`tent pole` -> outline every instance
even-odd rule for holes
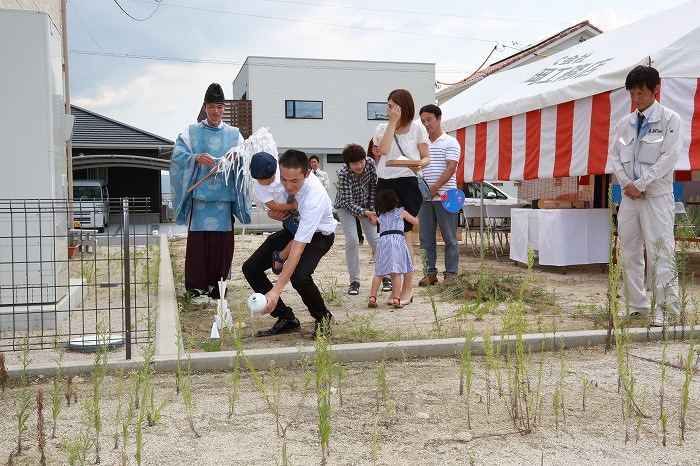
[[[480,184],[480,234],[481,250],[484,251],[484,192],[483,190],[484,186],[483,181]],[[482,257],[483,259],[483,252]]]

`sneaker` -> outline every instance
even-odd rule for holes
[[[386,276],[382,278],[382,288],[381,288],[383,292],[391,292],[393,288],[392,283],[390,277]]]
[[[354,281],[350,284],[348,291],[348,295],[359,295],[360,282]]]
[[[630,317],[639,317],[643,315],[648,315],[648,312],[643,312],[638,308],[631,307],[628,309],[624,309],[626,308],[621,309],[617,314],[618,318],[624,319]]]
[[[652,327],[665,327],[664,318],[663,313],[656,312],[653,316],[650,316],[649,322],[649,326]]]

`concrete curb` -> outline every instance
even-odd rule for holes
[[[170,259],[169,242],[166,234],[160,234],[160,252],[159,275],[156,321],[156,325],[154,341],[154,349],[156,355],[176,355],[178,350],[177,333],[177,329],[179,325],[179,320],[172,267]]]
[[[437,357],[456,357],[464,348],[465,338],[451,338],[445,339],[363,343],[332,345],[331,349],[336,361],[342,363]],[[607,330],[593,330],[552,333],[526,334],[522,336],[524,351],[538,352],[543,344],[546,351],[559,350],[562,340],[566,349],[596,346],[606,344]],[[256,370],[266,370],[273,359],[277,367],[295,367],[303,356],[313,357],[314,346],[253,349],[244,351],[246,357],[250,359]],[[209,352],[191,354],[192,369],[196,371],[223,371],[233,368],[236,351]],[[664,340],[662,328],[629,328],[630,339],[635,342],[647,342]],[[155,370],[161,372],[175,372],[177,358],[175,354],[155,356]],[[62,372],[66,375],[88,374],[91,369],[91,363],[81,361],[67,362],[62,365]],[[52,376],[56,367],[55,363],[43,363],[30,366],[27,373],[31,376]],[[115,372],[123,366],[125,370],[137,369],[144,359],[139,357],[128,361],[109,361],[108,366],[110,372]],[[678,326],[669,328],[669,341],[686,340],[692,331],[690,326],[682,327]],[[472,354],[483,355],[483,339],[477,336],[472,345]],[[8,374],[13,380],[20,377],[20,365],[7,365]],[[515,336],[505,336],[511,348],[515,345]],[[493,344],[497,345],[501,340],[501,336],[493,336]]]

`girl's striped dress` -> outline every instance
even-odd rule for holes
[[[403,232],[404,222],[401,217],[401,213],[404,209],[399,207],[378,216],[378,221],[380,228],[380,236],[375,253],[376,260],[375,269],[375,275],[383,276],[393,273],[403,274],[414,271],[409,251]]]

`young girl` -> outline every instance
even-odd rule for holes
[[[372,282],[371,291],[368,301],[368,307],[377,308],[377,294],[384,275],[390,275],[392,283],[393,292],[392,304],[394,308],[399,309],[403,307],[400,296],[402,275],[413,272],[413,264],[404,234],[404,220],[415,226],[419,223],[418,219],[400,207],[400,201],[396,192],[390,189],[385,189],[378,192],[375,204],[378,215],[377,222],[380,227],[380,237],[376,249],[375,275]]]

